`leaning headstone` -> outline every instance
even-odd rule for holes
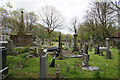
[[[40,78],[48,78],[48,53],[46,53],[46,50],[44,51],[40,54]]]
[[[55,67],[55,57],[54,57],[50,65],[50,67]]]
[[[15,53],[14,49],[14,45],[12,40],[9,40],[7,46],[7,50],[11,53],[9,54],[14,54]]]

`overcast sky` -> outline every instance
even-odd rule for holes
[[[89,3],[93,0],[10,0],[11,3],[15,9],[19,8],[23,8],[28,11],[34,11],[39,14],[39,12],[40,8],[46,5],[48,5],[56,7],[56,9],[60,12],[61,12],[65,19],[66,23],[67,24],[63,26],[65,27],[69,27],[69,25],[68,25],[71,19],[72,18],[76,16],[78,17],[80,23],[81,22],[83,21],[83,17],[85,13],[85,11],[89,9]],[[63,28],[65,29],[59,30],[60,31],[65,34],[70,33],[71,33],[67,28]],[[1,3],[0,1],[0,5],[1,5],[5,4],[5,0],[1,0],[3,1]],[[6,0],[7,1],[9,0]]]

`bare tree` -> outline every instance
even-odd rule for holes
[[[75,33],[77,33],[74,31],[78,30],[79,26],[78,28],[78,17],[73,17],[70,22],[70,24],[71,24],[69,28],[70,30],[71,31]]]
[[[113,26],[114,24],[115,26],[115,21],[116,15],[114,11],[114,10],[111,9],[111,3],[109,2],[94,2],[93,5],[95,7],[91,8],[94,10],[95,17],[96,15],[97,22],[100,22],[97,24],[100,24],[99,29],[100,27],[103,31],[103,38],[105,39],[107,37],[111,37],[111,35],[109,31]]]
[[[60,12],[57,11],[55,7],[49,6],[44,6],[46,7],[42,7],[42,9],[40,13],[40,17],[44,24],[43,25],[47,27],[46,29],[48,33],[49,41],[49,45],[51,45],[51,33],[57,28],[61,28],[63,20],[63,19]]]

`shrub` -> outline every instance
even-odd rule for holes
[[[80,52],[73,52],[74,54],[78,54]]]
[[[20,57],[25,58],[29,55],[26,53]]]

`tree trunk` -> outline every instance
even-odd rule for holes
[[[51,34],[52,33],[48,32],[49,44],[50,47],[51,45]]]

